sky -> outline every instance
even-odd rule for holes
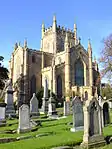
[[[112,1],[110,0],[76,0],[78,1],[72,0],[9,0],[1,0],[0,3],[0,53],[4,58],[4,66],[8,67],[8,62],[13,51],[13,49],[15,42],[20,42],[22,46],[25,38],[26,40],[27,38],[29,48],[37,49],[37,51],[40,47],[41,33],[41,26],[42,22],[44,22],[46,28],[52,25],[53,16],[55,13],[57,20],[57,24],[61,26],[63,26],[67,28],[73,29],[74,23],[77,23],[78,37],[81,37],[81,43],[87,50],[88,40],[90,37],[93,51],[93,58],[95,55],[97,59],[99,58],[101,49],[103,47],[102,42],[101,42],[103,38],[108,36],[112,31]]]

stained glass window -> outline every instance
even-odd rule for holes
[[[83,64],[79,58],[75,64],[75,85],[80,86],[84,86],[84,68]]]

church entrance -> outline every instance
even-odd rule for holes
[[[62,96],[62,78],[59,74],[57,77],[57,97],[60,99]]]

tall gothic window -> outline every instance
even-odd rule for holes
[[[33,93],[36,93],[36,78],[34,74],[31,78],[30,83],[30,97],[34,96],[33,95]]]
[[[62,79],[60,75],[58,75],[57,78],[57,97],[60,98],[62,97]]]
[[[82,61],[79,59],[78,59],[75,64],[75,85],[80,86],[84,86],[84,67]]]

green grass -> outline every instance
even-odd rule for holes
[[[67,118],[58,120],[50,121],[44,121],[46,120],[42,118],[40,119],[42,122],[42,126],[37,128],[39,129],[38,130],[34,132],[32,132],[21,134],[16,134],[18,133],[12,134],[0,133],[0,138],[5,137],[14,137],[23,136],[27,136],[31,135],[34,136],[38,134],[49,133],[51,132],[52,134],[47,135],[49,136],[44,136],[37,138],[33,138],[25,140],[17,141],[18,142],[13,142],[2,144],[0,144],[0,149],[51,149],[49,148],[56,146],[71,145],[76,145],[81,143],[83,138],[83,131],[79,131],[74,133],[70,132],[70,128],[73,126],[67,125],[70,122],[72,122],[72,116],[68,116]],[[17,120],[8,120],[8,124],[12,124],[11,123],[14,125],[4,127],[0,127],[0,131],[7,130],[16,130],[18,126],[18,124],[15,124],[19,121]],[[110,126],[104,128],[104,136],[111,135],[112,135],[112,125],[108,125]],[[101,148],[99,149],[112,149],[112,145],[108,145]]]

